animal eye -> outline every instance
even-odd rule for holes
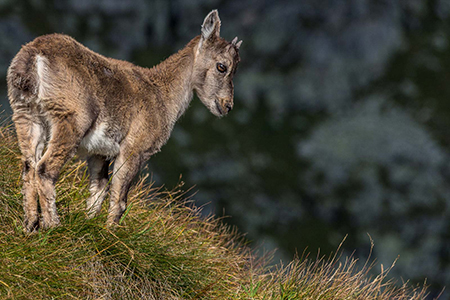
[[[223,73],[227,71],[227,67],[224,65],[220,63],[217,63],[217,70],[222,73]]]

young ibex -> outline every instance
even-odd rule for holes
[[[85,154],[90,175],[90,196],[87,200],[88,217],[93,217],[100,212],[108,181],[108,167],[112,159],[115,159],[110,192],[110,202],[107,221],[109,225],[119,222],[126,207],[128,190],[133,179],[143,164],[166,143],[177,119],[183,114],[192,99],[194,90],[207,108],[216,116],[223,116],[233,108],[233,77],[239,61],[239,48],[241,44],[236,38],[230,43],[220,37],[220,21],[217,10],[212,10],[204,20],[200,35],[191,40],[184,48],[155,67],[148,69],[136,66],[131,63],[105,57],[90,50],[68,36],[57,34],[42,36],[22,47],[11,63],[7,73],[8,93],[22,156],[23,165],[24,227],[29,232],[58,225],[60,222],[55,203],[55,183],[63,166],[77,151]],[[38,214],[38,198],[42,215],[41,221]]]

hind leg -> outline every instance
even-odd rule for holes
[[[14,113],[13,118],[15,125],[22,156],[23,172],[22,170],[23,186],[22,191],[23,197],[24,219],[24,227],[27,232],[32,232],[37,230],[39,226],[38,204],[37,199],[38,194],[35,185],[35,168],[37,162],[41,157],[45,141],[45,132],[42,123],[37,119],[32,117],[30,112],[25,108],[18,113]]]
[[[70,115],[63,118],[52,118],[51,137],[47,149],[42,157],[38,162],[36,168],[36,185],[39,196],[39,200],[42,214],[42,226],[44,229],[56,226],[60,224],[60,220],[56,208],[56,201],[55,184],[59,176],[61,170],[64,165],[75,153],[81,138],[81,134],[76,130],[74,121]]]
[[[102,156],[96,155],[92,155],[87,160],[88,168],[90,175],[90,185],[89,189],[91,194],[89,198],[86,201],[88,218],[92,218],[99,214],[102,204],[107,192],[108,178],[108,168],[111,161]]]

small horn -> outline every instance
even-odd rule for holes
[[[238,41],[238,37],[235,37],[232,41],[231,43],[234,45],[236,45],[237,41]]]
[[[238,42],[235,44],[235,45],[237,49],[239,49],[243,41],[242,40]]]

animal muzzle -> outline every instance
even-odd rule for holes
[[[226,115],[227,114],[232,110],[233,106],[233,100],[231,99],[221,98],[223,99],[219,99],[218,104],[219,110],[222,115]]]

